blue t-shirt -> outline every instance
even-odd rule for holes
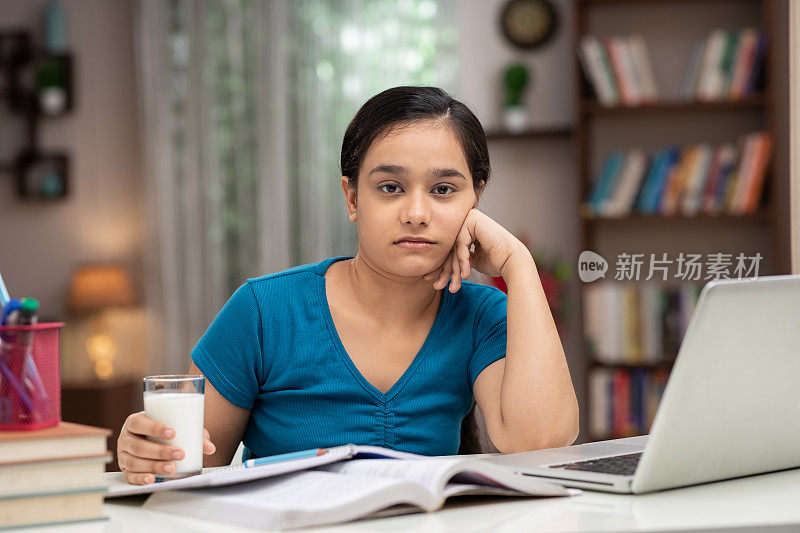
[[[507,296],[497,288],[465,281],[455,295],[444,287],[439,308],[428,337],[406,371],[385,394],[367,381],[347,354],[334,325],[326,295],[324,275],[331,263],[350,257],[337,257],[249,280],[234,292],[192,351],[192,359],[214,387],[232,404],[252,410],[244,436],[245,458],[267,456],[294,451],[352,443],[375,445],[426,455],[449,455],[458,453],[461,422],[471,409],[474,379],[490,364],[506,355]]]

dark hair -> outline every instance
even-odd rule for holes
[[[478,119],[466,105],[452,97],[441,89],[436,87],[398,86],[386,90],[374,96],[362,105],[346,129],[341,150],[341,175],[349,178],[348,186],[356,189],[360,170],[367,152],[372,143],[399,128],[425,121],[439,121],[451,127],[460,143],[472,177],[474,189],[487,186],[490,175],[490,162],[485,133]],[[474,400],[471,410],[463,420],[461,428],[459,454],[481,453]]]
[[[484,186],[488,183],[490,172],[490,163],[485,133],[478,119],[467,106],[438,87],[398,86],[383,91],[366,101],[353,118],[345,131],[341,153],[341,175],[349,177],[349,186],[356,189],[359,173],[366,154],[372,143],[399,128],[425,121],[439,121],[450,126],[460,143],[473,179],[473,188],[478,189],[482,181]]]

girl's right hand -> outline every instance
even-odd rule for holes
[[[176,466],[172,461],[184,459],[185,452],[180,448],[147,440],[147,436],[168,440],[175,437],[175,429],[147,418],[142,411],[129,416],[124,424],[119,436],[117,446],[117,457],[119,469],[123,471],[127,482],[133,484],[146,484],[155,482],[155,474],[170,475],[174,473]],[[213,454],[216,450],[215,445],[211,442],[208,431],[204,427],[204,439],[203,450],[205,455]]]

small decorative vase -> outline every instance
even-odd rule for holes
[[[505,130],[511,133],[519,133],[525,130],[529,124],[529,120],[527,110],[524,105],[516,105],[512,106],[505,106],[503,113],[503,123]]]
[[[523,94],[532,76],[529,72],[528,67],[521,63],[515,63],[510,65],[503,71],[504,95],[503,118],[503,125],[506,131],[513,133],[518,133],[524,130],[528,127],[528,115],[523,102]]]

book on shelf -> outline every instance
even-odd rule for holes
[[[653,370],[597,367],[592,370],[589,376],[589,396],[590,400],[589,429],[592,436],[601,439],[647,434],[651,426],[669,374],[668,370],[661,368]]]
[[[730,101],[735,102],[756,94],[766,52],[766,37],[764,32],[751,27],[730,31],[715,29],[704,39],[695,44],[680,96],[687,101],[716,102]]]
[[[636,196],[641,186],[641,182],[647,170],[648,157],[644,150],[634,149],[627,153],[618,174],[614,174],[615,178],[608,195],[600,204],[599,210],[603,217],[620,217],[630,214]]]
[[[688,281],[673,285],[650,282],[639,283],[629,282],[598,281],[586,286],[583,290],[584,336],[590,355],[598,362],[608,364],[657,364],[664,361],[665,354],[676,354],[686,330],[700,291],[699,284]]]
[[[609,55],[613,73],[620,91],[621,100],[623,104],[634,106],[643,103],[642,89],[639,82],[639,77],[636,72],[627,39],[619,36],[610,36],[605,39],[605,44]]]
[[[636,75],[636,79],[640,88],[641,97],[643,103],[650,104],[657,102],[660,98],[659,92],[656,83],[645,39],[641,34],[634,34],[627,39],[627,43],[631,56],[632,69]]]
[[[106,443],[110,430],[65,422],[61,422],[55,426],[39,430],[27,431],[0,431],[0,525],[10,527],[28,526],[70,522],[103,518],[102,511],[103,496],[106,490],[104,475],[105,466],[111,457],[107,450]]]
[[[765,33],[757,28],[748,27],[738,30],[715,29],[705,38],[694,45],[681,88],[681,99],[685,101],[713,102],[740,101],[757,93],[767,45]],[[611,108],[617,105],[633,106],[656,103],[660,98],[645,39],[639,33],[629,36],[612,35],[603,39],[590,35],[585,35],[580,38],[577,52],[582,69],[600,105]]]
[[[667,170],[676,163],[679,157],[680,151],[677,146],[670,146],[657,151],[647,172],[635,202],[634,210],[642,214],[656,214],[664,188],[666,182]]]
[[[605,204],[613,189],[613,185],[618,174],[621,170],[625,160],[625,154],[620,151],[611,151],[606,158],[600,173],[597,177],[586,201],[582,207],[584,214],[591,215],[598,213],[602,213],[605,209]]]
[[[550,482],[519,475],[504,467],[483,461],[479,458],[459,456],[435,457],[418,456],[394,458],[391,450],[371,446],[378,456],[384,455],[390,458],[350,459],[316,466],[312,469],[226,486],[183,491],[175,490],[156,492],[144,503],[144,508],[258,529],[291,528],[342,522],[369,516],[380,516],[440,509],[448,498],[462,495],[521,496],[555,497],[581,493]]]
[[[764,186],[774,146],[773,138],[769,133],[758,131],[741,136],[736,145],[728,142],[718,146],[700,144],[681,147],[673,145],[657,150],[651,157],[638,147],[628,151],[614,150],[607,155],[581,207],[584,217],[617,218],[634,213],[663,216],[732,215],[739,216],[756,214],[760,208]]]
[[[757,133],[748,136],[743,139],[743,154],[738,169],[738,180],[732,194],[730,209],[734,214],[748,214],[756,212],[761,195],[767,170],[773,147],[773,139],[769,134]]]
[[[590,35],[584,35],[580,40],[578,52],[580,62],[584,71],[591,82],[600,104],[606,107],[613,107],[619,103],[619,97],[617,84],[612,73],[608,56],[605,49],[599,39]]]
[[[586,35],[581,38],[577,52],[583,69],[590,82],[600,104],[606,107],[612,107],[621,103],[629,106],[656,102],[659,96],[652,67],[644,38],[639,34],[628,37],[614,35],[607,37],[602,41],[594,36]]]

